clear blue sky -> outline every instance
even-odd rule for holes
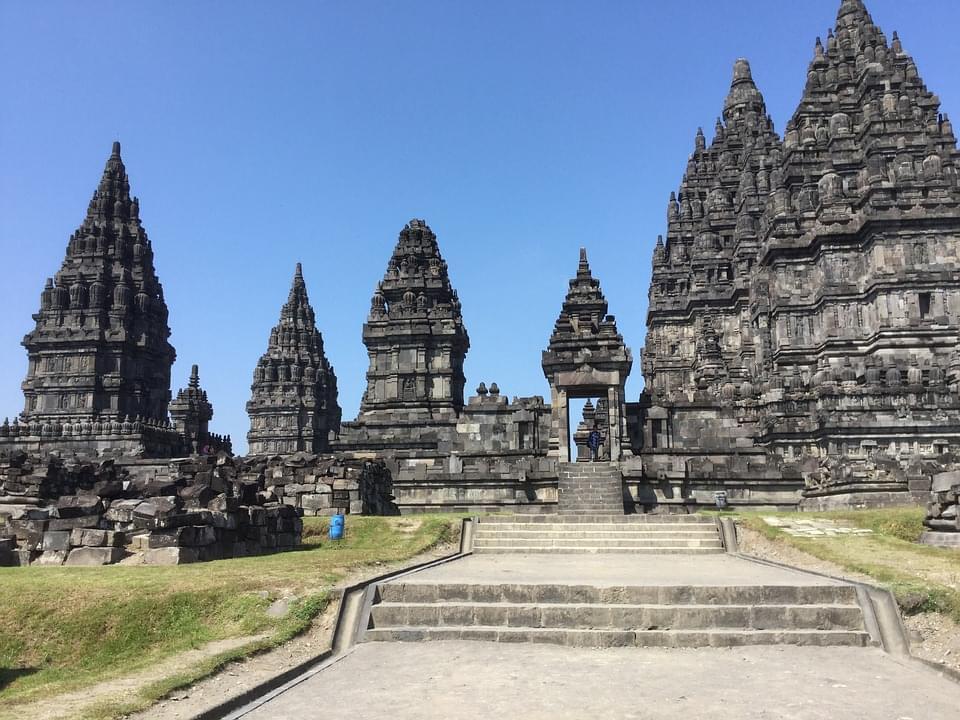
[[[652,246],[664,227],[667,196],[678,185],[699,124],[710,136],[727,90],[735,57],[747,57],[779,132],[799,101],[815,39],[833,25],[839,0],[705,2],[357,1],[325,2],[52,2],[1,0],[0,33],[0,417],[20,412],[27,355],[19,343],[32,324],[44,280],[59,268],[69,235],[80,223],[114,139],[118,138],[166,292],[177,358],[172,389],[183,386],[195,361],[216,408],[213,426],[245,449],[246,403],[253,369],[288,291],[296,261],[301,261],[328,355],[336,367],[345,419],[355,417],[367,368],[360,330],[399,231],[408,219],[422,216],[435,230],[460,297],[472,345],[466,364],[468,388],[495,380],[508,395],[547,394],[539,361],[577,261],[577,247],[584,245],[636,362],[627,393],[634,400],[643,386],[639,368]],[[953,0],[867,0],[868,9],[889,38],[897,29],[927,84],[960,120],[960,78],[957,63],[960,5]]]

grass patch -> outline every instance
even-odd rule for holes
[[[146,668],[166,657],[216,641],[265,634],[268,639],[232,650],[148,688],[135,704],[141,706],[244,655],[276,646],[306,629],[330,601],[330,587],[353,571],[410,558],[439,544],[454,540],[459,530],[459,516],[425,515],[412,517],[347,517],[345,540],[335,543],[326,541],[328,522],[326,518],[305,518],[302,549],[292,552],[174,567],[119,566],[96,568],[0,568],[0,718],[8,708],[15,718],[17,705]],[[264,612],[274,599],[291,596],[299,598],[285,618],[271,619]],[[114,717],[123,708],[105,708],[93,717]]]
[[[738,513],[738,521],[772,541],[791,546],[817,558],[833,563],[848,571],[868,576],[893,592],[903,613],[940,612],[960,623],[960,555],[954,550],[921,545],[916,543],[922,531],[923,510],[919,508],[893,508],[873,510],[857,510],[808,513]],[[764,522],[762,517],[772,515],[800,520],[817,518],[850,523],[857,527],[873,530],[873,534],[809,538],[792,536]]]

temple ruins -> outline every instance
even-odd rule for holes
[[[895,32],[888,40],[859,0],[842,0],[833,32],[815,42],[800,104],[780,135],[774,127],[747,61],[739,58],[711,140],[699,130],[679,188],[668,196],[665,233],[654,243],[646,337],[637,356],[645,387],[639,397],[627,398],[625,385],[635,361],[582,248],[550,337],[540,358],[550,396],[508,397],[488,377],[468,396],[463,364],[471,342],[438,235],[420,218],[402,227],[361,332],[369,361],[358,417],[342,420],[334,368],[327,357],[300,265],[262,358],[251,362],[249,457],[232,460],[230,478],[259,467],[250,503],[288,505],[322,514],[365,508],[357,493],[379,498],[365,507],[402,511],[485,509],[563,510],[562,482],[569,463],[589,461],[591,431],[603,437],[597,453],[617,505],[622,490],[624,512],[686,513],[715,503],[719,492],[732,506],[816,509],[930,503],[928,526],[933,533],[960,532],[956,481],[960,451],[960,158],[953,128]],[[69,238],[62,266],[42,289],[35,327],[23,340],[29,360],[22,413],[0,426],[0,452],[7,460],[2,502],[14,504],[32,492],[16,479],[20,468],[51,456],[113,462],[134,480],[190,458],[232,456],[231,440],[208,431],[213,412],[195,365],[187,386],[171,401],[171,368],[175,357],[161,283],[155,275],[151,245],[116,142],[82,224]],[[272,495],[264,474],[292,457],[306,489]],[[358,480],[339,497],[331,468],[343,477],[375,477],[367,491]],[[570,400],[589,398],[582,417],[570,417]],[[278,526],[285,546],[292,522]]]

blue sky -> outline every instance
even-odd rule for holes
[[[666,199],[679,182],[699,125],[710,135],[728,88],[734,59],[747,56],[779,132],[800,99],[815,37],[832,27],[840,0],[721,2],[449,2],[36,2],[0,1],[0,380],[0,417],[20,412],[27,355],[19,343],[32,324],[44,280],[59,268],[68,237],[81,221],[114,139],[118,138],[165,289],[177,358],[172,389],[183,386],[195,361],[215,407],[214,428],[231,434],[243,450],[250,379],[300,260],[329,357],[336,367],[345,419],[355,417],[367,368],[360,330],[400,229],[411,218],[424,217],[437,234],[461,300],[472,345],[466,364],[468,388],[495,380],[507,395],[548,394],[539,361],[583,245],[636,359],[627,394],[635,400],[642,387],[639,364],[653,242],[664,231]],[[868,0],[868,9],[889,38],[896,29],[927,83],[954,118],[960,118],[960,77],[956,72],[960,4],[950,0]]]

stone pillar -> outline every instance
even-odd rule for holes
[[[548,448],[548,456],[557,458],[559,462],[571,462],[569,443],[568,399],[566,390],[551,387],[551,433]]]
[[[618,388],[614,386],[610,386],[607,390],[608,414],[608,426],[606,431],[608,436],[609,457],[611,462],[619,462],[621,454],[621,448],[623,435],[621,426],[622,422],[622,415],[620,403],[620,393]]]

